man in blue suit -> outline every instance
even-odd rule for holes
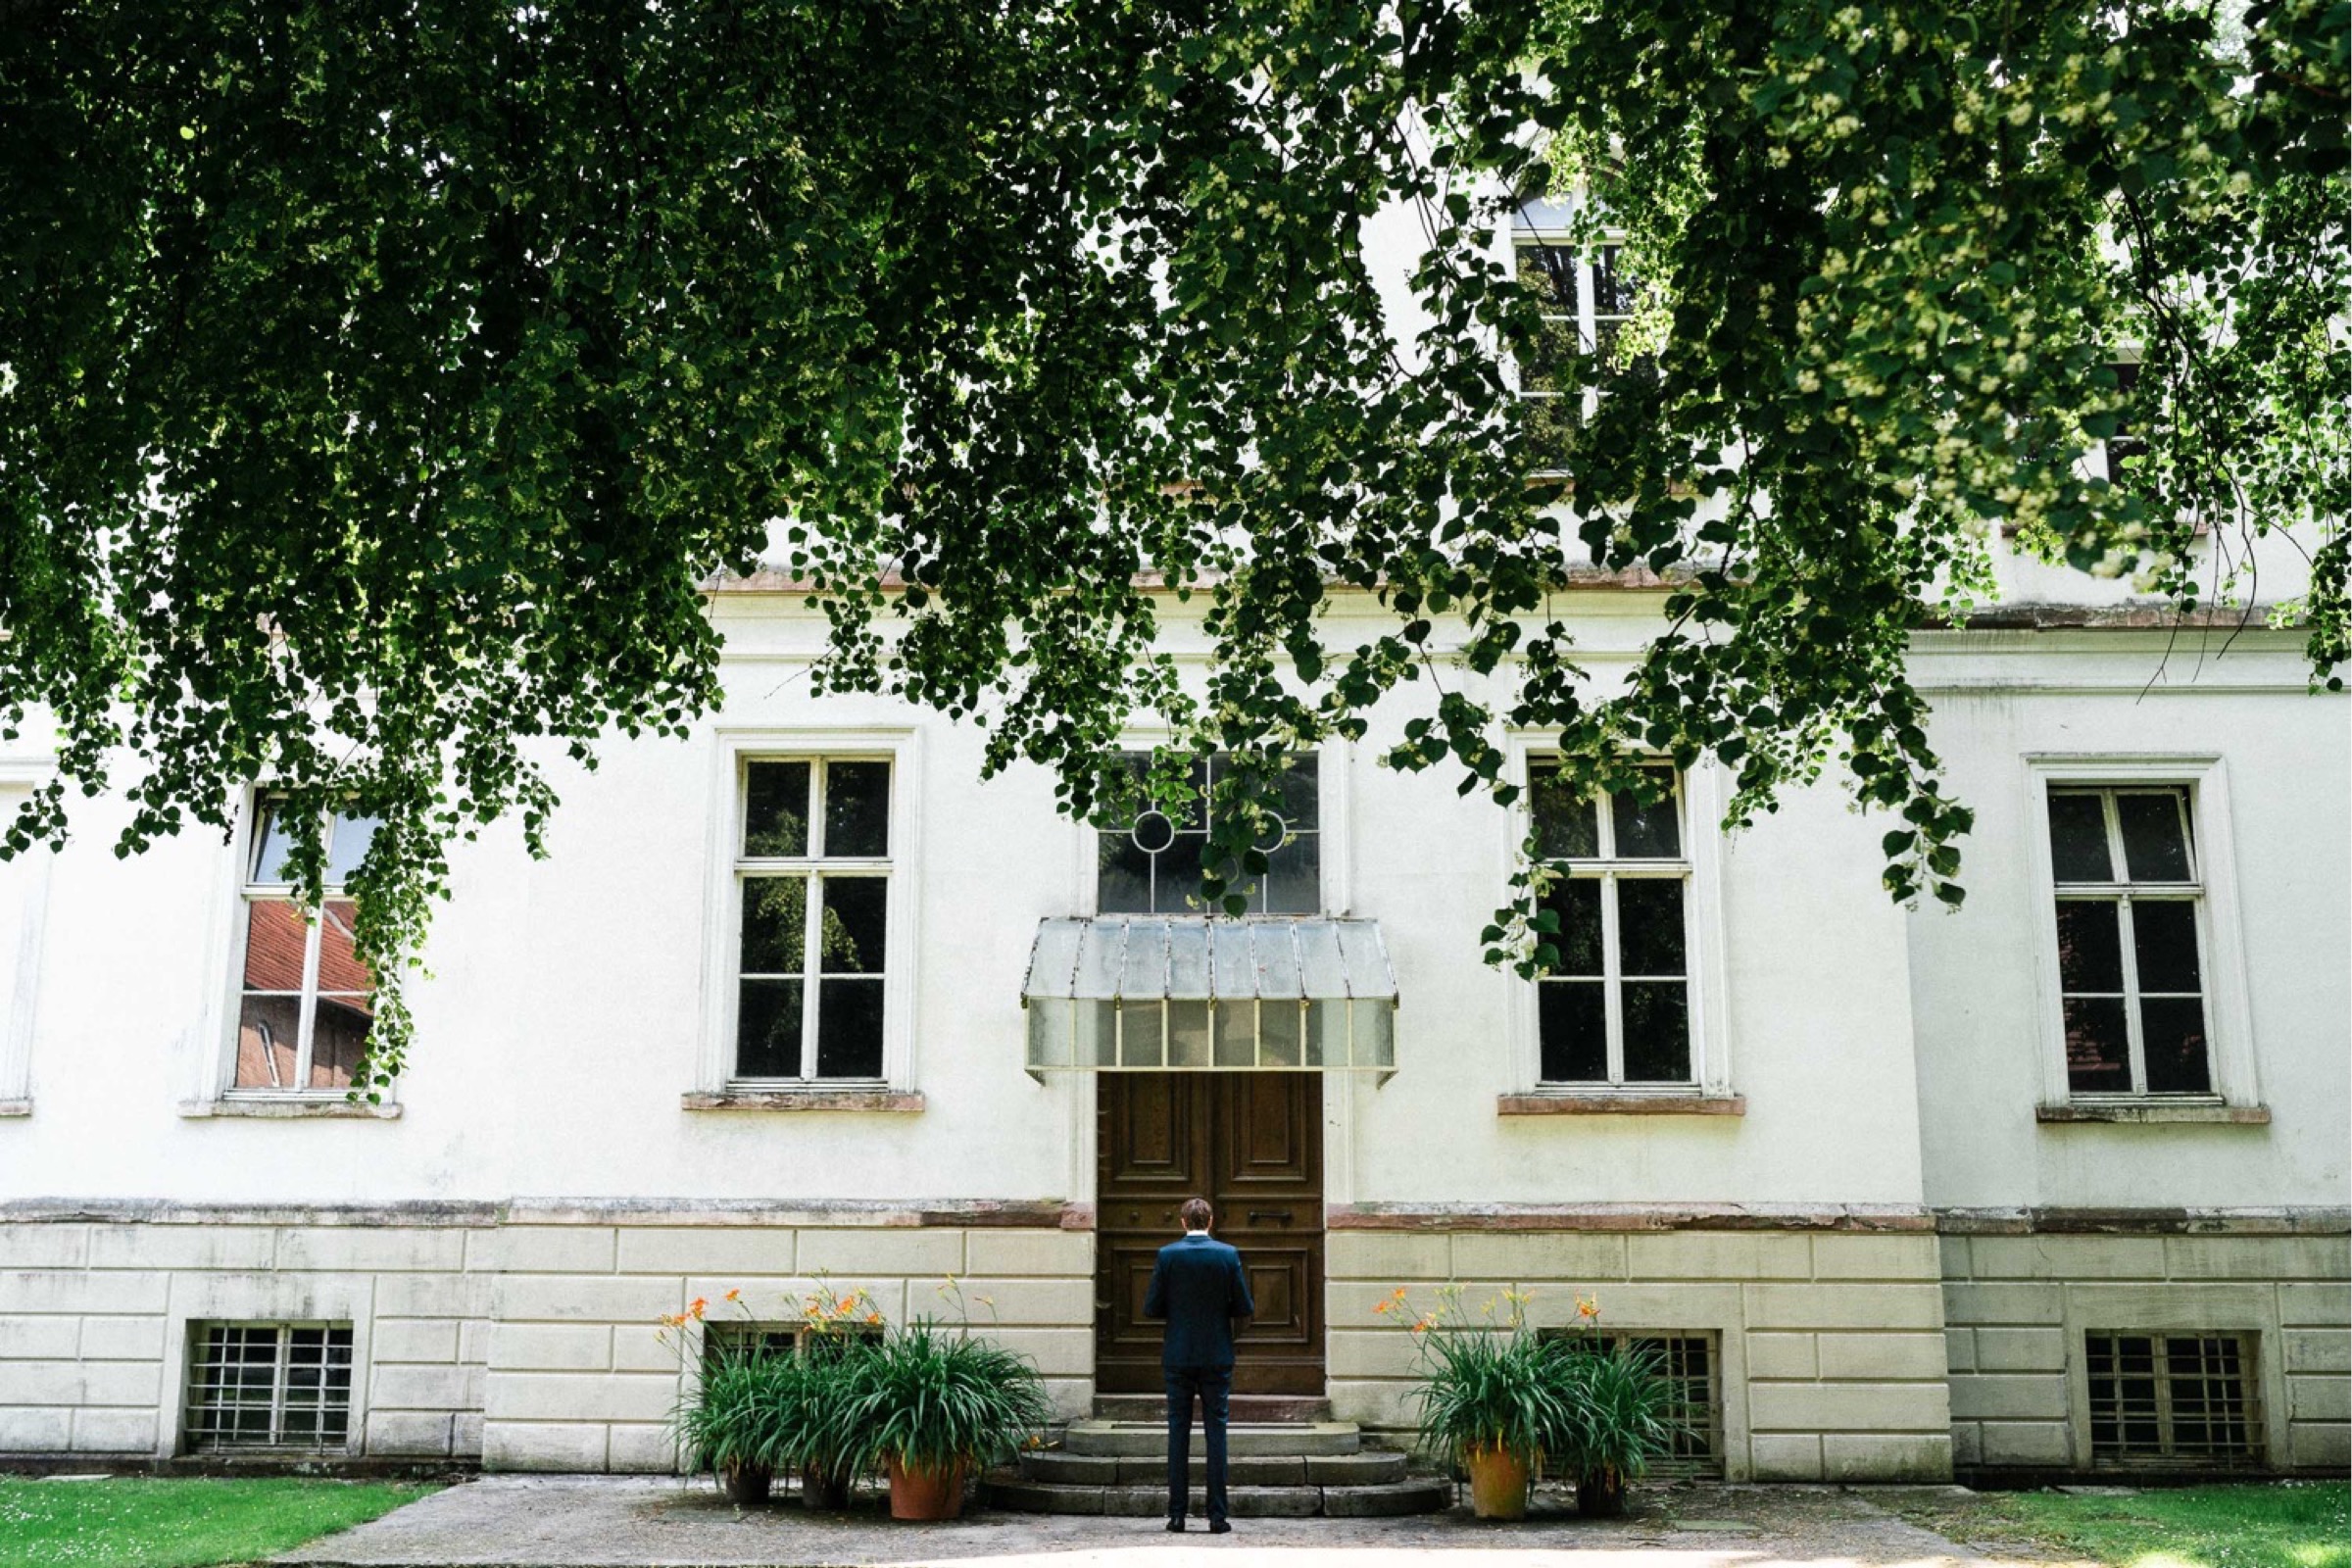
[[[1187,1231],[1184,1239],[1159,1250],[1144,1306],[1145,1316],[1166,1320],[1162,1366],[1167,1397],[1169,1532],[1183,1532],[1188,1502],[1188,1462],[1193,1402],[1200,1399],[1206,1451],[1206,1502],[1210,1533],[1229,1533],[1227,1494],[1227,1419],[1234,1361],[1234,1321],[1253,1316],[1254,1306],[1238,1250],[1210,1238],[1212,1206],[1200,1198],[1188,1199],[1178,1211]]]

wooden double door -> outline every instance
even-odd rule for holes
[[[1160,1392],[1162,1325],[1142,1310],[1156,1251],[1183,1233],[1177,1209],[1187,1197],[1205,1197],[1216,1210],[1214,1233],[1242,1252],[1257,1313],[1237,1336],[1234,1393],[1321,1396],[1325,1389],[1322,1077],[1308,1072],[1105,1073],[1099,1076],[1099,1154],[1096,1316],[1098,1391],[1106,1394]]]

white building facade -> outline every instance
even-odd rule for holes
[[[565,1470],[667,1471],[686,1359],[660,1320],[683,1311],[791,1328],[814,1291],[864,1292],[887,1317],[964,1311],[1036,1360],[1067,1415],[1157,1385],[1139,1277],[1181,1197],[1205,1192],[1251,1263],[1259,1302],[1238,1385],[1268,1415],[1318,1409],[1396,1435],[1407,1425],[1412,1340],[1378,1303],[1460,1281],[1471,1309],[1508,1285],[1551,1327],[1595,1297],[1606,1330],[1661,1341],[1692,1416],[1685,1464],[1736,1480],[1885,1480],[2121,1468],[2341,1471],[2348,1461],[2347,1148],[2352,1146],[2352,789],[2342,699],[2311,696],[2292,637],[2249,630],[2218,661],[2132,615],[2076,612],[1921,636],[1915,660],[1954,792],[1976,808],[1963,912],[1902,909],[1879,889],[1881,819],[1817,787],[1739,835],[1719,830],[1724,782],[1701,767],[1655,807],[1531,798],[1548,848],[1567,858],[1564,975],[1530,984],[1480,959],[1527,824],[1442,777],[1377,768],[1385,733],[1324,750],[1293,776],[1285,843],[1246,920],[1203,922],[1182,909],[1188,823],[1151,819],[1105,834],[1059,816],[1041,771],[980,783],[977,732],[880,699],[807,695],[823,627],[784,592],[720,592],[727,703],[688,743],[612,743],[599,773],[568,778],[544,861],[509,828],[460,850],[414,996],[418,1045],[387,1105],[351,1105],[337,1087],[368,1013],[332,903],[315,926],[282,903],[263,796],[227,844],[197,834],[117,860],[112,802],[91,803],[71,848],[0,871],[0,1459],[309,1459]],[[1657,595],[1594,588],[1576,613],[1593,668],[1622,664],[1655,623]],[[39,778],[44,757],[7,759],[0,788]],[[1541,782],[1544,740],[1527,735],[1514,763]]]

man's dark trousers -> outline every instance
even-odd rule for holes
[[[1164,1319],[1163,1372],[1167,1394],[1169,1518],[1181,1524],[1188,1508],[1188,1463],[1192,1406],[1199,1397],[1205,1440],[1207,1512],[1212,1528],[1227,1518],[1227,1420],[1234,1360],[1233,1324],[1253,1314],[1254,1307],[1238,1250],[1200,1232],[1160,1249],[1143,1309],[1147,1317]]]
[[[1188,1460],[1192,1411],[1196,1395],[1200,1404],[1206,1462],[1206,1515],[1212,1526],[1227,1519],[1228,1417],[1232,1368],[1191,1367],[1163,1369],[1167,1399],[1169,1518],[1180,1521],[1186,1516],[1189,1491]]]

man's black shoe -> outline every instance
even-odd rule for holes
[[[1172,1518],[1167,1521],[1165,1528],[1168,1533],[1183,1533],[1185,1529],[1185,1521],[1181,1518]]]
[[[1211,1523],[1208,1527],[1208,1532],[1213,1535],[1218,1535],[1231,1533],[1232,1528],[1229,1522],[1219,1520]]]

